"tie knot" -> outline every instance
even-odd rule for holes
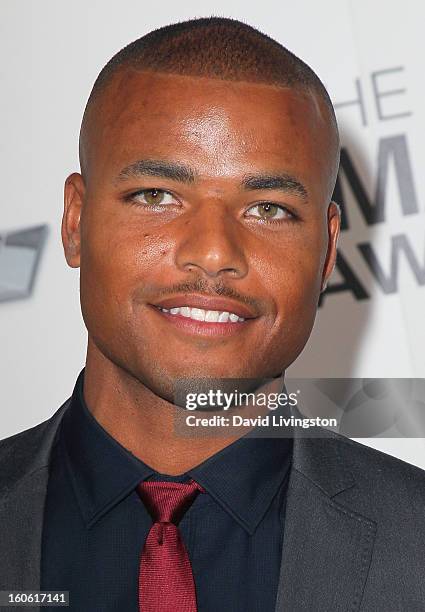
[[[192,503],[199,492],[206,492],[203,488],[192,479],[186,483],[159,481],[145,481],[140,483],[137,488],[139,494],[141,498],[155,522],[171,522],[177,525]]]

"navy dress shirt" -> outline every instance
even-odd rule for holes
[[[288,439],[243,437],[181,476],[161,475],[127,451],[104,430],[88,410],[83,397],[84,369],[77,380],[70,406],[63,419],[52,453],[46,503],[42,545],[41,588],[45,590],[69,590],[71,612],[139,612],[137,589],[140,557],[152,520],[135,489],[138,483],[146,479],[184,482],[191,477],[204,487],[206,492],[198,496],[181,521],[179,527],[191,561],[196,589],[199,612],[273,612],[275,608],[282,550],[286,488],[292,452],[292,441]]]

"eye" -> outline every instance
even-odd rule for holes
[[[262,202],[264,203],[259,203],[252,207],[247,211],[247,216],[255,217],[265,221],[279,221],[285,219],[294,219],[295,215],[293,214],[283,206],[275,203],[269,202]]]
[[[133,203],[145,205],[154,207],[155,206],[165,206],[176,203],[176,199],[174,197],[171,193],[164,190],[159,189],[155,188],[140,190],[135,193],[131,194],[128,198]]]

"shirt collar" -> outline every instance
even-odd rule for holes
[[[70,407],[64,416],[61,435],[63,442],[67,466],[83,517],[88,527],[90,527],[135,488],[137,484],[152,475],[154,470],[139,460],[115,440],[97,421],[88,409],[83,396],[84,369],[78,377],[73,393]]]
[[[162,478],[155,470],[135,457],[106,432],[89,411],[83,397],[84,369],[77,379],[70,406],[63,419],[61,432],[65,456],[72,482],[83,517],[89,528],[126,496],[132,492],[141,480]],[[292,439],[243,436],[185,474],[173,479],[181,481],[186,476],[194,479],[246,530],[252,535],[288,474],[292,455]]]
[[[208,493],[252,535],[270,506],[273,499],[285,481],[290,469],[292,450],[292,439],[286,438],[248,437],[244,436],[223,449],[187,473],[206,489]]]

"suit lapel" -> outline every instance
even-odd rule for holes
[[[58,427],[69,402],[66,402],[47,422],[4,441],[0,451],[0,457],[2,466],[0,500],[0,572],[0,590],[40,590],[40,577],[41,543],[44,507],[47,489],[49,456]],[[38,608],[26,608],[29,610]]]
[[[352,475],[345,467],[345,460],[338,456],[338,446],[342,444],[330,435],[323,439],[305,439],[296,437],[294,441],[294,459],[288,491],[281,572],[275,612],[330,612],[354,612],[359,610],[362,594],[369,569],[376,527],[373,521],[338,503],[337,496],[356,485]]]

